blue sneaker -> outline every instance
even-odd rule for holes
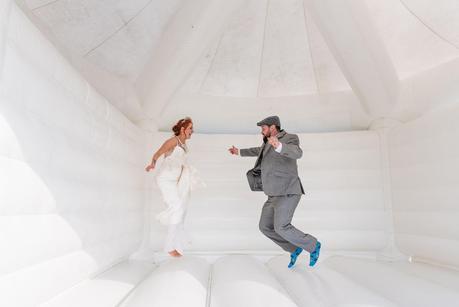
[[[313,267],[316,263],[319,257],[321,247],[321,243],[319,242],[317,242],[315,249],[310,255],[310,261],[309,266]]]
[[[288,263],[288,268],[292,268],[295,264],[298,256],[300,255],[303,250],[303,249],[298,247],[293,253],[292,252],[290,256],[291,258],[289,265]]]

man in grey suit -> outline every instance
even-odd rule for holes
[[[321,244],[314,236],[302,232],[291,224],[294,212],[304,191],[298,174],[297,159],[302,158],[302,151],[299,145],[299,139],[297,135],[287,133],[281,129],[280,119],[276,116],[271,116],[257,123],[261,128],[261,132],[263,136],[263,144],[259,147],[240,149],[233,146],[229,149],[230,153],[236,155],[257,157],[255,167],[247,172],[247,176],[250,188],[254,191],[264,191],[268,198],[263,207],[259,225],[260,231],[283,249],[290,253],[291,259],[288,268],[293,267],[299,254],[304,250],[310,252],[310,266],[314,266],[319,256]]]

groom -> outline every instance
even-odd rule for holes
[[[263,136],[263,144],[259,147],[240,149],[233,146],[229,150],[231,154],[243,156],[257,156],[255,167],[247,172],[247,176],[250,187],[253,191],[264,191],[268,198],[263,207],[259,225],[260,231],[292,256],[288,268],[293,267],[299,254],[304,250],[310,253],[310,266],[314,266],[318,259],[321,247],[321,243],[313,236],[302,232],[291,224],[294,212],[304,191],[298,175],[297,159],[302,158],[302,151],[299,145],[298,135],[289,134],[282,130],[279,117],[271,116],[257,123],[261,128],[261,132]]]

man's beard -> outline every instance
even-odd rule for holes
[[[263,137],[263,142],[265,143],[269,140],[267,139],[271,137],[271,133],[268,131],[266,134],[266,135],[262,133]]]

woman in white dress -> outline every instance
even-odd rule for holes
[[[157,184],[161,192],[163,199],[168,208],[157,215],[157,219],[163,224],[168,226],[168,232],[165,243],[164,250],[174,257],[180,257],[183,253],[183,248],[189,243],[184,228],[184,221],[186,214],[186,207],[190,191],[196,183],[197,179],[194,175],[194,170],[187,162],[187,158],[188,150],[186,145],[186,141],[191,138],[193,131],[193,124],[191,118],[187,117],[178,121],[172,129],[175,135],[164,142],[164,143],[153,156],[152,161],[146,168],[147,172],[154,169],[159,158],[164,154],[164,160],[158,173],[156,179]]]

